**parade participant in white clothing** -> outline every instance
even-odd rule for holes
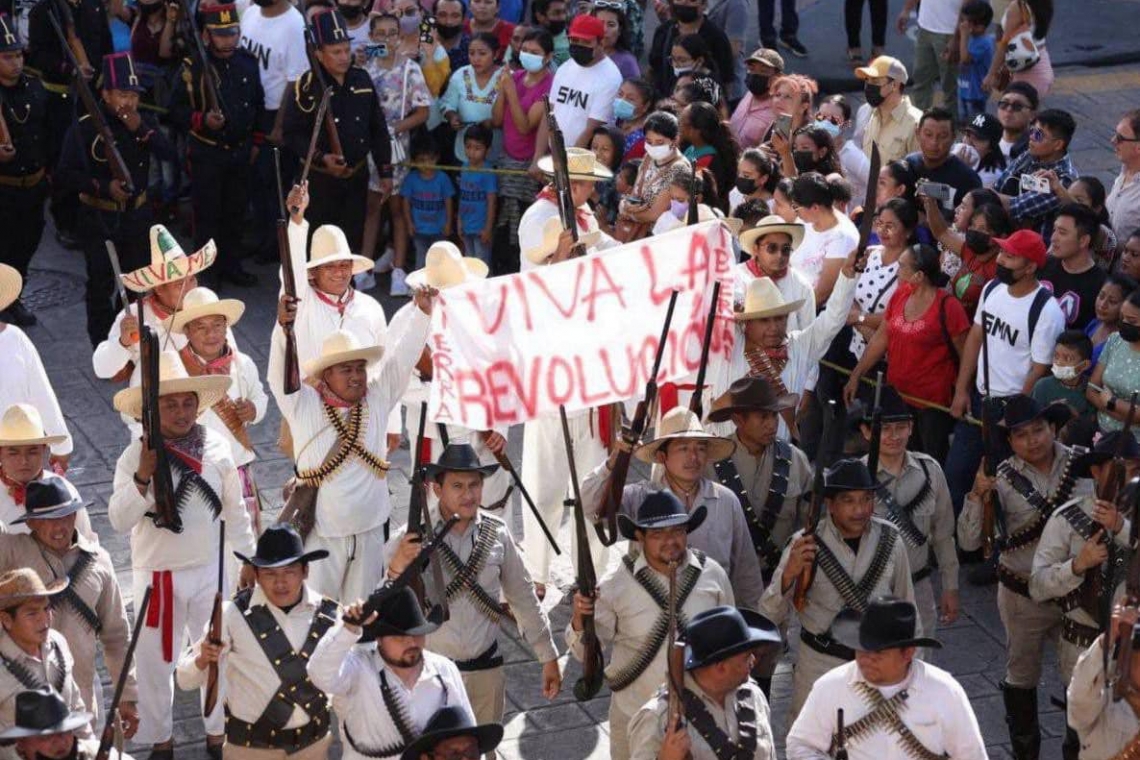
[[[755,226],[740,233],[740,246],[749,258],[733,267],[734,283],[733,303],[742,310],[749,283],[758,278],[769,277],[777,286],[787,303],[800,302],[800,307],[788,315],[787,331],[794,331],[806,328],[816,317],[815,295],[810,281],[790,265],[791,256],[803,240],[804,228],[801,222],[789,223],[777,215],[764,216]]]
[[[832,627],[836,638],[855,651],[855,660],[824,674],[816,683],[787,736],[787,760],[820,760],[833,758],[836,745],[838,710],[844,711],[844,741],[850,760],[879,760],[896,757],[950,757],[963,760],[984,760],[988,757],[977,720],[964,689],[948,672],[916,658],[916,647],[942,648],[939,641],[918,636],[916,610],[912,602],[888,596],[872,600],[862,614],[847,612]]]
[[[176,515],[169,524],[159,518],[152,483],[158,465],[156,453],[146,439],[135,439],[118,459],[107,512],[113,529],[130,535],[134,598],[141,599],[148,584],[152,589],[145,626],[141,629],[136,655],[140,716],[138,743],[154,745],[152,760],[169,760],[173,754],[173,678],[177,652],[181,652],[188,630],[195,634],[205,628],[219,584],[219,518],[225,521],[224,538],[233,548],[249,555],[254,549],[254,538],[229,444],[221,435],[198,422],[200,416],[224,396],[231,382],[229,377],[211,376],[189,377],[177,353],[169,350],[160,356],[158,392],[159,424],[176,499]],[[144,404],[140,387],[121,390],[114,399],[116,409],[133,419],[141,418]],[[207,744],[219,752],[223,733],[223,711],[217,706],[206,718]],[[253,568],[243,568],[239,582],[242,587],[253,584]]]
[[[438,630],[438,624],[426,618],[413,591],[405,586],[382,602],[378,609],[361,622],[363,602],[357,602],[343,611],[342,621],[320,640],[308,663],[308,673],[314,685],[332,697],[333,708],[340,721],[344,747],[343,760],[364,760],[368,758],[399,758],[418,739],[434,714],[443,706],[455,706],[472,717],[471,706],[459,671],[449,659],[425,649],[426,636]]]
[[[223,603],[221,638],[211,643],[207,634],[181,656],[176,677],[182,689],[199,689],[206,681],[209,664],[217,663],[226,688],[226,756],[243,760],[274,760],[283,756],[295,760],[325,760],[331,740],[328,698],[310,682],[306,665],[321,637],[338,621],[337,603],[318,594],[306,583],[310,563],[328,557],[324,550],[305,552],[300,535],[289,525],[273,525],[259,538],[255,556],[236,555],[254,569],[257,587],[240,591],[233,601]]]
[[[25,690],[17,695],[15,701],[15,719],[12,727],[0,733],[0,743],[14,742],[14,748],[17,756],[26,760],[96,760],[100,742],[92,736],[81,738],[80,732],[91,723],[92,713],[72,709],[60,695],[50,688]],[[109,757],[113,760],[130,760],[130,756],[111,747]]]
[[[39,413],[35,407],[20,403],[8,407],[0,418],[0,521],[9,533],[28,533],[28,527],[15,521],[25,515],[26,486],[30,483],[51,473],[44,469],[50,446],[60,443],[64,437],[49,435],[45,430]],[[88,540],[98,544],[98,539],[91,525],[85,506],[78,513],[77,528]]]
[[[407,310],[407,329],[392,329],[393,342],[388,346],[363,344],[354,334],[340,329],[326,336],[319,356],[300,367],[306,379],[296,393],[286,394],[284,384],[285,335],[281,325],[295,320],[297,307],[282,295],[270,351],[268,375],[270,386],[294,439],[297,482],[281,520],[293,522],[306,541],[307,550],[326,549],[330,560],[312,568],[311,585],[320,593],[338,600],[362,598],[379,584],[383,574],[383,551],[391,509],[387,479],[386,426],[391,410],[405,390],[427,338],[436,291],[426,288],[415,291],[413,307]],[[381,370],[370,377],[368,366],[381,363]]]
[[[444,706],[435,713],[424,728],[423,734],[404,751],[400,760],[435,760],[440,757],[455,760],[476,758],[480,755],[492,755],[503,737],[503,727],[500,723],[476,724],[462,708],[451,706]]]
[[[66,470],[72,451],[73,443],[57,399],[38,352],[32,342],[19,327],[0,322],[0,355],[3,359],[4,371],[0,373],[0,409],[6,409],[15,404],[28,404],[41,411],[46,418],[44,426],[53,437],[51,444],[51,465],[60,473]],[[23,287],[22,278],[14,268],[0,263],[0,312],[17,299]]]

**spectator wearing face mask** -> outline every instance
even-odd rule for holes
[[[347,23],[347,27],[351,45],[350,49],[355,54],[360,53],[369,41],[370,33],[370,27],[368,17],[368,9],[364,0],[337,0],[336,6]],[[357,63],[361,62],[358,56]],[[370,6],[371,2],[366,3]]]
[[[1091,320],[1085,329],[1085,334],[1092,340],[1093,348],[1091,358],[1093,366],[1097,363],[1101,352],[1108,338],[1118,330],[1120,322],[1123,303],[1140,285],[1130,277],[1117,273],[1109,273],[1098,294],[1095,306],[1095,319]]]
[[[745,204],[755,202],[763,205],[763,213],[759,216],[767,216],[772,213],[775,192],[781,176],[778,165],[759,149],[752,148],[743,151],[737,166],[737,178],[735,187],[728,194],[729,206],[732,211]]]
[[[759,145],[778,116],[773,101],[769,93],[770,86],[773,80],[784,73],[784,60],[775,50],[760,48],[753,52],[745,62],[746,72],[744,83],[747,91],[732,114],[730,124],[738,142],[744,148],[750,148]]]
[[[794,133],[791,143],[781,152],[782,168],[785,174],[793,176],[809,172],[816,172],[826,176],[830,174],[843,174],[832,141],[832,130],[836,128],[828,121],[826,127],[813,122],[799,129]]]
[[[736,166],[739,154],[739,148],[726,124],[720,120],[715,108],[707,103],[699,102],[688,105],[682,113],[680,121],[682,140],[690,145],[683,151],[686,159],[695,167],[709,169],[716,180],[717,187],[732,188],[736,182]],[[711,207],[720,208],[719,202],[706,201]]]
[[[1003,131],[1000,121],[989,113],[979,113],[962,127],[962,142],[974,149],[978,156],[978,162],[975,170],[984,187],[990,188],[1007,165],[1006,159],[1000,147]]]
[[[967,228],[962,233],[948,226],[942,216],[933,209],[926,211],[935,238],[944,251],[944,257],[957,256],[958,262],[954,268],[947,268],[951,275],[950,290],[962,303],[968,315],[973,318],[982,290],[988,282],[996,277],[999,248],[994,242],[995,238],[1004,237],[1012,231],[1008,216],[1000,205],[995,203],[983,203],[969,213],[963,225]],[[936,202],[929,198],[922,198],[929,208]]]
[[[1093,370],[1086,396],[1090,402],[1098,411],[1098,427],[1102,433],[1122,429],[1129,409],[1129,399],[1132,393],[1140,391],[1140,290],[1131,294],[1121,308],[1121,318],[1117,333],[1108,338],[1101,353],[1099,362]],[[1134,419],[1133,434],[1140,439]],[[1094,385],[1099,387],[1100,391],[1093,389]],[[1136,414],[1140,418],[1140,409]]]
[[[450,60],[450,70],[457,70],[468,64],[467,51],[471,36],[464,30],[464,5],[462,0],[435,0],[432,12],[436,20],[436,31],[440,45],[446,52]]]
[[[678,148],[680,128],[677,118],[665,112],[657,112],[650,115],[645,122],[645,140],[646,158],[642,161],[631,193],[621,200],[616,228],[616,237],[624,243],[644,236],[661,215],[668,212],[670,205],[669,187],[676,176],[690,176],[692,169]]]
[[[426,84],[433,97],[438,97],[446,85],[453,70],[450,59],[436,36],[429,42],[423,42],[421,26],[424,19],[424,11],[418,0],[395,0],[392,13],[397,17],[399,34],[397,43],[399,56],[416,62],[419,66]],[[438,113],[433,109],[432,117],[427,123],[428,128],[434,128],[438,123]]]
[[[1031,396],[1043,406],[1056,402],[1062,402],[1071,408],[1075,416],[1084,419],[1094,419],[1096,411],[1086,397],[1088,373],[1092,366],[1093,345],[1091,340],[1081,330],[1067,329],[1058,336],[1053,354],[1053,361],[1050,374],[1039,379],[1035,384]]]
[[[623,150],[623,157],[625,161],[645,157],[645,138],[644,125],[654,101],[654,93],[651,85],[643,79],[625,79],[619,88],[613,107],[615,120],[624,137]]]
[[[878,144],[882,164],[904,157],[918,148],[916,133],[922,112],[911,104],[910,99],[904,92],[908,76],[907,68],[897,59],[887,56],[880,56],[872,61],[870,65],[856,70],[856,76],[864,82],[864,96],[872,111],[864,131],[862,145],[864,152],[870,157],[872,143]]]
[[[648,59],[651,74],[650,79],[659,93],[672,92],[678,78],[693,68],[695,64],[690,57],[678,54],[676,46],[679,40],[687,35],[698,35],[704,42],[710,58],[705,63],[708,70],[715,70],[719,76],[721,85],[727,87],[734,81],[734,72],[731,43],[723,30],[706,18],[707,0],[672,0],[670,7],[671,20],[660,25],[654,34]],[[681,62],[676,61],[676,57],[682,57]]]
[[[565,0],[534,0],[531,12],[535,26],[545,29],[552,37],[554,47],[553,58],[555,68],[566,62],[570,57],[567,30],[567,9]]]

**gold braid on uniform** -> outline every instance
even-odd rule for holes
[[[312,113],[316,108],[318,104],[318,100],[315,96],[310,99],[310,104],[308,108],[303,105],[301,96],[303,91],[308,90],[313,80],[313,75],[311,70],[297,80],[295,88],[295,102],[299,110],[303,113]]]
[[[316,468],[305,470],[296,470],[297,479],[304,485],[319,486],[332,475],[351,457],[357,458],[380,478],[384,478],[390,466],[388,462],[368,451],[360,442],[364,428],[363,404],[358,404],[351,409],[346,418],[342,418],[338,410],[326,403],[325,412],[341,443],[336,455]]]

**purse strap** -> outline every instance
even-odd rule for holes
[[[409,60],[405,60],[403,76],[401,102],[401,118],[407,118],[407,92],[411,61]]]

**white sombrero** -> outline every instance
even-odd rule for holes
[[[685,439],[708,441],[708,462],[717,462],[731,456],[735,449],[735,444],[729,439],[708,433],[703,427],[697,415],[684,406],[673,408],[663,416],[659,424],[656,437],[638,448],[635,453],[638,459],[651,464],[655,463],[655,455],[662,445],[670,440]]]
[[[306,376],[312,378],[319,378],[325,369],[339,364],[363,360],[370,366],[380,359],[384,352],[384,347],[379,345],[371,346],[363,346],[354,334],[342,330],[338,330],[329,335],[322,343],[320,356],[305,363],[303,368]]]
[[[594,153],[587,149],[574,147],[566,148],[568,172],[571,180],[590,180],[609,179],[613,177],[612,172],[603,165],[599,164]],[[554,169],[553,157],[548,155],[538,160],[538,168],[544,173],[553,175]]]
[[[425,257],[425,267],[407,275],[406,284],[413,289],[429,286],[440,290],[475,280],[486,279],[489,270],[487,264],[478,258],[462,256],[457,246],[448,241],[438,241],[430,246]]]
[[[323,265],[344,261],[353,261],[353,275],[373,270],[374,262],[366,257],[352,253],[345,234],[340,228],[333,225],[323,225],[314,232],[310,247],[310,259],[305,268],[310,270]]]
[[[542,231],[542,240],[539,245],[527,249],[522,252],[524,256],[534,264],[542,264],[557,250],[559,238],[564,229],[560,219],[557,215],[544,220]],[[587,248],[591,247],[597,244],[601,237],[600,231],[594,230],[583,232],[579,231],[579,243]]]
[[[789,235],[792,240],[792,249],[796,250],[802,242],[804,235],[804,225],[800,223],[788,223],[782,217],[773,214],[764,217],[752,228],[740,234],[741,247],[746,253],[750,254],[756,241],[769,234],[781,233]]]
[[[213,264],[217,256],[217,250],[213,240],[209,240],[201,249],[188,256],[177,241],[164,225],[158,224],[150,228],[151,263],[147,266],[122,275],[123,282],[128,289],[137,293],[145,293],[160,285],[176,282],[204,270]]]
[[[227,326],[231,327],[239,321],[245,311],[245,305],[237,299],[219,299],[215,292],[205,287],[197,287],[184,295],[182,308],[164,321],[164,325],[168,331],[183,334],[187,324],[197,319],[208,316],[223,316],[226,320]]]
[[[764,318],[786,315],[796,311],[803,305],[804,299],[799,299],[791,302],[785,301],[783,295],[774,281],[767,277],[759,277],[750,282],[746,291],[743,310],[734,315],[737,321],[746,321]]]
[[[207,375],[192,377],[188,374],[179,354],[173,351],[164,351],[159,358],[159,396],[183,393],[195,393],[198,397],[198,416],[203,414],[224,397],[232,381],[228,375]],[[119,391],[113,398],[113,405],[116,410],[134,419],[140,419],[142,414],[142,398],[140,385]]]
[[[4,310],[13,303],[17,299],[21,292],[23,284],[22,275],[14,268],[5,264],[0,264],[0,311]]]
[[[0,420],[0,446],[52,445],[66,441],[66,435],[48,435],[44,427],[41,416],[36,408],[30,404],[18,403],[7,408]]]

